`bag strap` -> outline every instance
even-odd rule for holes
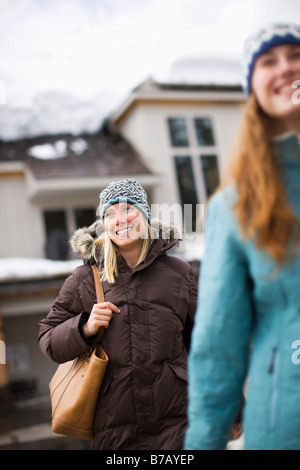
[[[96,292],[97,298],[97,302],[99,303],[104,302],[104,297],[102,285],[100,279],[98,268],[97,269],[96,265],[92,265],[93,272],[95,285]]]
[[[94,280],[96,292],[97,300],[98,303],[104,302],[104,295],[101,280],[100,282],[100,277],[98,269],[96,265],[92,265]],[[101,338],[106,328],[102,327],[99,330],[97,334],[96,342],[98,342]]]

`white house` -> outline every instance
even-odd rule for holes
[[[48,382],[55,368],[39,351],[37,343],[38,321],[47,314],[65,278],[79,261],[73,260],[68,250],[67,240],[76,228],[93,222],[96,216],[99,192],[113,180],[134,177],[143,185],[148,193],[153,217],[161,216],[162,205],[192,208],[191,217],[183,220],[184,242],[180,254],[190,261],[201,258],[203,246],[202,227],[197,224],[199,211],[222,178],[238,127],[245,98],[239,85],[193,85],[170,83],[158,83],[149,78],[131,92],[129,97],[109,119],[109,125],[97,134],[76,136],[68,135],[45,136],[10,142],[0,142],[0,314],[3,318],[3,327],[11,388],[33,387],[32,393],[48,394]],[[181,223],[184,211],[173,213],[175,223]]]
[[[171,206],[176,204],[191,206],[195,208],[192,212],[192,222],[189,217],[183,217],[183,228],[187,237],[196,227],[197,217],[201,215],[203,206],[222,179],[236,136],[246,96],[239,85],[203,85],[172,83],[157,83],[151,77],[134,89],[128,98],[111,117],[110,122],[137,150],[143,157],[154,173],[160,175],[160,184],[153,188],[152,201],[159,205],[164,204]],[[193,251],[193,244],[189,243],[186,248]],[[156,216],[157,207],[153,207],[152,215]],[[195,250],[200,249],[197,241],[194,245]],[[175,217],[177,224],[182,222]]]
[[[153,186],[158,184],[158,178],[149,169],[139,154],[122,136],[111,132],[104,126],[102,130],[93,135],[60,135],[44,136],[13,141],[0,142],[0,289],[0,315],[3,319],[3,325],[0,324],[0,340],[6,342],[6,364],[0,364],[0,395],[8,395],[2,389],[9,385],[14,397],[24,397],[36,393],[42,394],[48,393],[48,382],[56,366],[39,352],[37,341],[38,322],[46,316],[64,280],[81,261],[72,259],[68,241],[76,228],[92,224],[96,219],[100,193],[112,180],[133,177],[139,179],[151,196]]]

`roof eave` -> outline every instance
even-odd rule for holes
[[[240,85],[199,85],[171,84],[165,83],[163,84],[157,84],[143,88],[142,85],[134,90],[127,99],[111,117],[110,122],[116,129],[139,104],[149,105],[154,104],[172,104],[170,105],[190,104],[199,105],[207,103],[226,104],[245,103],[246,97]]]

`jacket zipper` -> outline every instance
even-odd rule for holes
[[[278,381],[279,373],[278,360],[278,356],[279,338],[276,338],[272,350],[272,355],[270,364],[268,368],[268,373],[272,375],[272,386],[270,406],[270,429],[273,430],[275,429],[276,421],[276,412],[278,400]]]

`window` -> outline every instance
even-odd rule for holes
[[[219,176],[218,164],[216,155],[200,155],[202,169],[205,185],[207,197],[210,197],[217,187],[220,181]]]
[[[201,115],[197,114],[184,117],[167,117],[168,129],[172,146],[179,148],[172,152],[176,172],[178,192],[180,197],[180,201],[184,211],[184,227],[187,232],[195,231],[196,227],[196,222],[198,198],[201,198],[201,203],[203,203],[214,193],[220,182],[218,163],[218,151],[215,138],[213,118],[206,115]],[[206,147],[202,150],[199,158],[199,147]],[[187,214],[187,209],[184,205],[189,206],[190,215]],[[179,147],[185,147],[182,151]]]
[[[195,118],[194,121],[197,140],[199,146],[211,146],[215,145],[215,141],[213,131],[211,120],[210,118]]]
[[[73,208],[75,209],[63,210],[48,210],[43,213],[46,235],[46,244],[45,249],[47,258],[54,260],[67,260],[69,257],[69,234],[73,232],[76,229],[89,226],[96,221],[97,217],[95,208]]]
[[[86,208],[88,209],[82,208],[84,209],[75,209],[74,212],[76,228],[88,227],[89,226],[95,222],[96,218],[96,210],[92,208]]]
[[[69,249],[68,242],[68,234],[67,229],[66,214],[64,210],[59,210],[55,211],[44,211],[44,219],[47,239],[45,248],[46,252],[46,257],[53,260],[64,260],[68,259],[68,253]]]
[[[173,147],[184,147],[189,146],[188,136],[187,131],[186,122],[184,118],[169,118],[168,121],[170,135],[171,141]]]
[[[190,156],[176,156],[174,158],[178,184],[180,195],[182,205],[184,210],[184,205],[192,205],[192,221],[185,221],[189,223],[188,224],[188,229],[196,230],[196,206],[198,202],[197,193],[192,164],[192,160]]]

